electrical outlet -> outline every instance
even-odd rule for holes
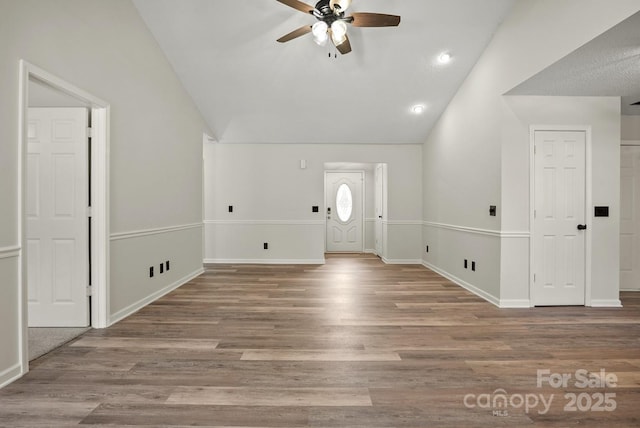
[[[149,269],[149,276],[150,278],[154,277],[154,268],[152,265]]]
[[[162,274],[164,273],[164,265],[162,262],[159,266],[159,273]]]
[[[429,253],[429,247],[430,246],[426,245],[426,253]]]
[[[166,271],[169,271],[170,269],[170,262],[167,260],[165,263],[165,267]]]
[[[317,206],[312,206],[312,212],[314,213],[318,213],[319,211],[319,207]]]
[[[472,261],[471,270],[474,271],[476,270],[476,262],[474,261]]]
[[[466,259],[464,259],[464,268],[467,269],[468,267],[468,260]]]
[[[264,249],[267,250],[268,250],[268,243],[264,243],[263,246]]]
[[[231,213],[233,212],[233,207],[234,206],[230,205],[228,207],[228,212]]]

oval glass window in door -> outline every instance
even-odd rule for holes
[[[336,209],[338,217],[342,222],[346,222],[351,219],[353,208],[353,202],[351,189],[348,185],[343,183],[339,187],[336,196]]]

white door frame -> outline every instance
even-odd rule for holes
[[[109,167],[109,149],[110,105],[97,97],[24,60],[20,60],[19,101],[18,181],[18,224],[20,247],[19,261],[21,268],[19,272],[19,292],[20,346],[21,374],[23,375],[29,370],[28,351],[28,294],[26,230],[26,167],[28,136],[29,81],[34,80],[73,97],[84,103],[91,109],[92,130],[91,167],[92,171],[91,190],[92,197],[91,258],[91,281],[92,285],[91,324],[94,328],[106,328],[109,324]]]
[[[530,132],[529,154],[530,162],[529,168],[530,176],[530,187],[529,191],[530,197],[530,217],[529,221],[530,233],[530,244],[529,253],[530,257],[529,282],[529,295],[530,305],[534,307],[534,295],[535,291],[534,276],[535,261],[534,258],[535,224],[534,220],[535,198],[535,158],[534,153],[535,137],[535,133],[539,131],[570,131],[585,132],[585,221],[588,227],[585,231],[585,306],[591,306],[592,266],[592,228],[594,223],[592,214],[590,210],[592,206],[592,133],[591,126],[587,125],[530,125]]]
[[[362,247],[361,252],[364,253],[365,249],[365,207],[366,183],[365,178],[366,174],[364,170],[324,170],[324,212],[324,240],[325,242],[324,251],[327,252],[327,229],[328,225],[327,218],[327,208],[326,204],[327,198],[327,174],[332,173],[358,173],[362,174],[361,201],[362,206],[361,211],[362,220],[361,218]]]

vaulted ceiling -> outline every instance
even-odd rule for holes
[[[370,12],[400,15],[402,19],[399,27],[363,28],[349,26],[348,33],[353,51],[342,56],[331,44],[320,48],[309,34],[283,44],[275,41],[292,30],[317,22],[314,17],[291,8],[276,0],[133,0],[141,15],[212,130],[217,141],[227,143],[379,143],[422,144],[516,0],[353,0],[347,15],[354,12]],[[621,96],[623,114],[640,114],[640,106],[629,106],[640,99],[640,50],[640,16],[639,12],[508,92],[520,95],[564,95]],[[439,56],[446,51],[453,59],[447,64],[439,63]],[[414,112],[415,105],[425,107],[420,115]]]
[[[424,142],[430,130],[473,66],[513,4],[513,0],[354,0],[348,12],[371,12],[400,15],[402,19],[399,27],[359,28],[349,26],[348,33],[353,51],[343,56],[332,46],[319,47],[309,34],[283,44],[275,41],[296,28],[316,22],[314,17],[290,8],[275,0],[133,0],[136,6],[219,142],[332,143],[400,143],[419,144]],[[437,59],[445,51],[453,56],[450,64],[441,64]],[[415,105],[424,105],[425,111],[418,115],[412,110]]]

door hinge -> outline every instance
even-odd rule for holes
[[[95,137],[94,128],[90,127],[88,127],[87,130],[87,135],[89,138],[93,138]]]
[[[92,286],[87,286],[86,289],[86,295],[88,296],[92,296]]]
[[[92,216],[92,207],[87,207],[87,210],[86,211],[87,217],[91,218]]]
[[[534,284],[536,281],[536,275],[534,272],[533,279]]]
[[[534,145],[534,155],[537,154],[537,145]]]

